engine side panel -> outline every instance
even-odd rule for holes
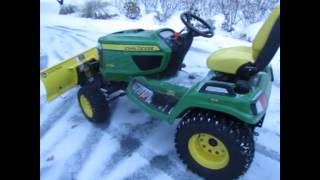
[[[157,73],[162,71],[166,68],[169,61],[171,52],[171,48],[157,35],[157,31],[147,31],[137,29],[139,30],[130,30],[118,32],[105,36],[99,39],[100,49],[101,64],[100,69],[104,77],[108,78],[109,80],[126,81],[130,81],[131,77],[139,75],[147,75]]]

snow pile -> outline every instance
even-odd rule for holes
[[[244,31],[244,32],[246,35],[247,40],[251,42],[253,41],[256,35],[262,26],[264,22],[263,21],[261,22],[255,23],[247,27]]]

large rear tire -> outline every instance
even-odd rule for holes
[[[93,86],[84,86],[79,89],[78,94],[78,101],[82,111],[86,118],[91,122],[96,123],[100,123],[108,121],[109,113],[109,106],[105,96],[101,91],[101,90]]]
[[[206,179],[230,180],[237,179],[247,171],[254,157],[254,144],[253,135],[250,128],[243,123],[240,122],[231,117],[221,114],[217,114],[209,111],[197,110],[186,115],[178,125],[175,140],[175,144],[177,152],[182,160],[191,171]]]

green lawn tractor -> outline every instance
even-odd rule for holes
[[[247,171],[254,157],[255,146],[254,142],[255,128],[261,127],[267,110],[273,79],[272,69],[269,64],[280,45],[280,7],[278,4],[264,23],[250,47],[243,46],[220,49],[207,58],[208,74],[204,77],[200,77],[189,74],[183,70],[183,61],[185,56],[192,44],[194,37],[201,36],[209,38],[214,35],[214,30],[207,22],[193,14],[186,12],[181,14],[181,20],[185,26],[179,33],[168,28],[153,30],[136,29],[126,30],[109,34],[98,39],[98,46],[63,61],[39,72],[41,79],[46,88],[47,98],[50,101],[74,86],[79,85],[78,98],[80,106],[85,117],[93,123],[100,123],[108,121],[110,114],[109,103],[125,94],[137,106],[156,118],[172,124],[178,119],[179,121],[175,136],[175,145],[177,153],[187,168],[205,179],[222,180],[236,179]]]

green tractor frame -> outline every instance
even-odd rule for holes
[[[188,12],[182,13],[180,18],[186,27],[179,32],[166,28],[155,30],[134,29],[117,32],[99,38],[97,46],[59,63],[40,72],[41,79],[45,86],[49,102],[76,85],[81,86],[78,92],[79,104],[85,117],[93,123],[102,123],[108,121],[110,114],[109,105],[111,101],[125,95],[139,107],[154,117],[172,124],[177,120],[179,120],[175,137],[175,146],[179,156],[189,169],[203,178],[225,180],[237,178],[245,173],[253,160],[255,148],[254,141],[254,131],[256,127],[261,127],[267,110],[273,79],[272,69],[269,64],[280,45],[280,6],[277,5],[256,36],[251,47],[243,46],[221,49],[209,56],[207,60],[209,71],[205,77],[193,76],[182,70],[184,58],[192,44],[194,37],[201,36],[209,38],[214,35],[214,30],[209,24],[199,17]]]

